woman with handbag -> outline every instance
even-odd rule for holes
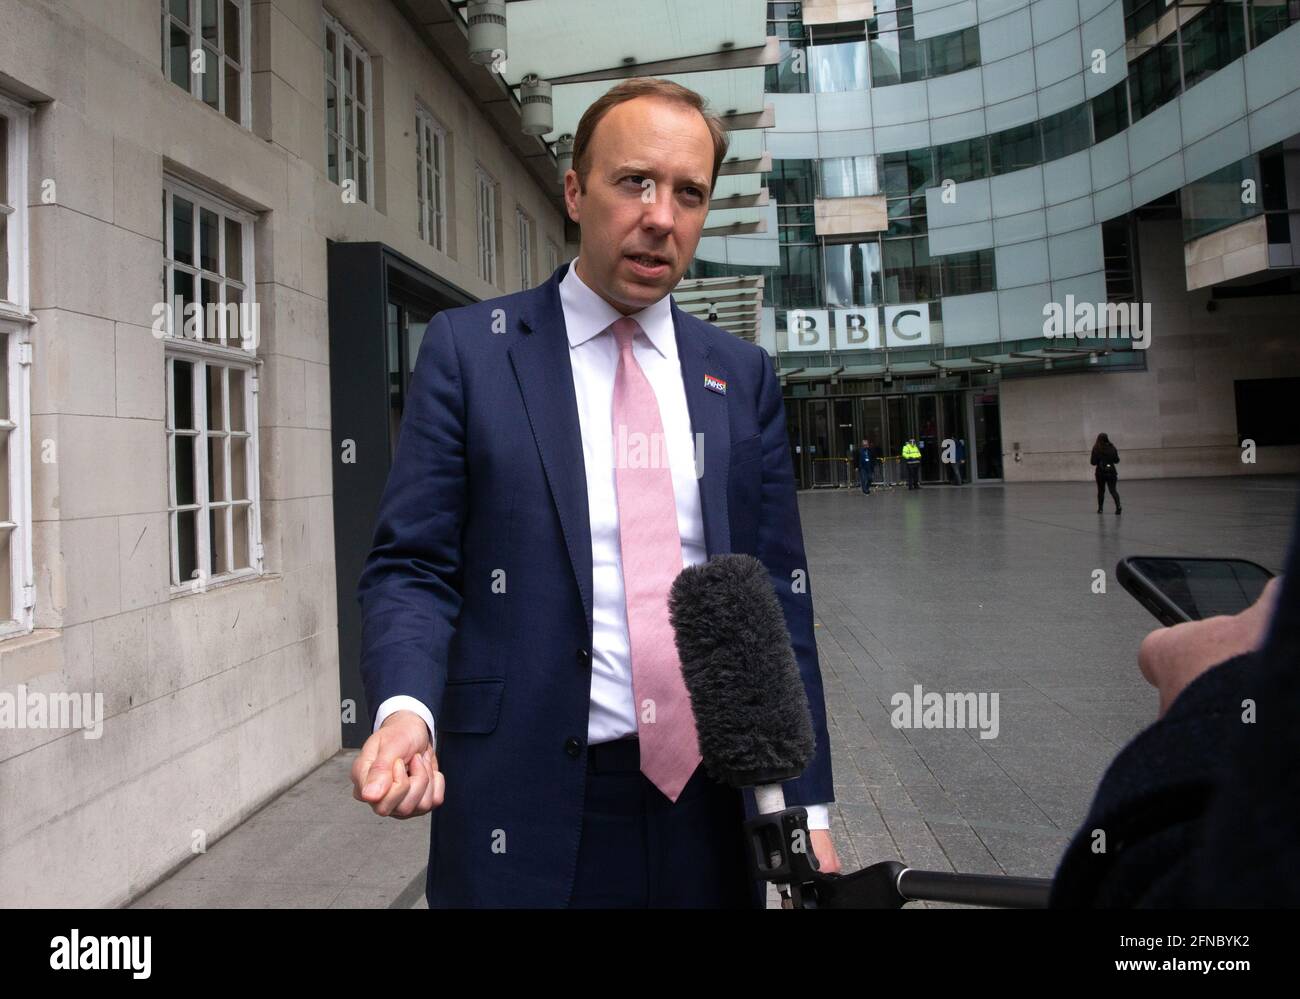
[[[1110,441],[1107,434],[1099,433],[1091,451],[1091,463],[1095,468],[1095,475],[1097,490],[1098,514],[1103,512],[1105,491],[1108,487],[1115,504],[1115,511],[1117,515],[1122,513],[1121,503],[1116,489],[1117,475],[1116,466],[1120,459],[1116,448]]]

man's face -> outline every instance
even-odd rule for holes
[[[699,111],[656,97],[639,97],[613,107],[598,123],[588,147],[589,166],[585,194],[580,190],[576,170],[569,170],[565,178],[566,208],[571,218],[581,226],[578,277],[624,315],[640,311],[672,292],[692,259],[708,212],[714,151],[709,129]],[[650,267],[631,258],[648,255],[656,260]]]

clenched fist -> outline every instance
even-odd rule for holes
[[[366,741],[352,767],[353,797],[368,804],[376,814],[402,819],[424,814],[443,803],[445,792],[445,779],[438,769],[437,758],[430,743],[430,734],[426,722],[412,711],[399,710],[390,715]]]

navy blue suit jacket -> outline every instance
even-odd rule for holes
[[[433,812],[427,893],[430,906],[564,906],[570,899],[582,822],[591,671],[593,576],[584,458],[568,342],[558,287],[567,264],[533,289],[441,312],[430,321],[414,369],[396,451],[357,595],[363,610],[361,667],[371,719],[385,698],[404,693],[424,702],[436,720],[436,753],[447,784],[444,804]],[[671,305],[692,429],[703,436],[702,510],[707,553],[751,553],[767,566],[786,619],[814,718],[816,755],[803,775],[784,786],[789,805],[834,800],[822,685],[814,637],[812,604],[781,392],[767,352],[682,311]],[[726,381],[725,395],[705,388],[706,374]]]

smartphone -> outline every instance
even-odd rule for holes
[[[1140,556],[1123,559],[1116,565],[1117,578],[1124,587],[1163,624],[1170,625],[1220,615],[1232,615],[1244,610],[1256,601],[1273,574],[1258,564],[1240,559],[1148,557]]]

